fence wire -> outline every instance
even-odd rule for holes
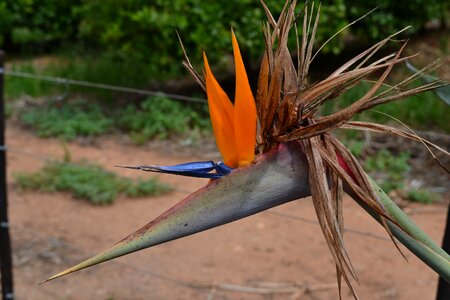
[[[182,101],[201,103],[207,103],[205,99],[201,98],[187,96],[163,92],[159,91],[155,91],[133,88],[113,85],[107,84],[84,81],[46,75],[30,73],[1,68],[0,69],[0,73],[10,76],[32,79],[51,82],[58,84],[70,85],[87,87],[106,90],[128,93],[151,96],[164,96],[171,99]]]

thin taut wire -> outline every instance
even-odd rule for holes
[[[190,102],[207,103],[205,99],[186,96],[162,92],[153,91],[133,88],[100,83],[97,83],[71,79],[51,76],[39,74],[35,74],[19,71],[4,69],[0,68],[0,73],[4,73],[5,75],[26,78],[39,80],[53,82],[55,83],[72,85],[88,87],[106,90],[116,91],[143,95],[154,96],[165,96],[172,99]]]

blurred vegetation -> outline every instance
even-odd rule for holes
[[[371,41],[381,39],[407,26],[411,26],[409,33],[410,35],[423,29],[425,24],[430,21],[443,24],[447,21],[450,16],[450,1],[434,0],[425,1],[423,0],[395,0],[397,1],[385,0],[372,1],[370,0],[360,0],[358,1],[345,1],[347,5],[347,15],[348,19],[355,19],[376,6],[380,8],[377,12],[368,16],[361,22],[357,23],[352,27],[352,31],[359,37]]]
[[[125,131],[130,133],[131,140],[137,144],[142,144],[150,139],[157,137],[163,139],[175,134],[186,134],[188,131],[195,130],[209,134],[211,127],[206,104],[188,104],[182,103],[159,96],[149,98],[138,105],[127,105],[117,118],[118,127]]]
[[[75,100],[68,104],[57,105],[53,102],[40,106],[27,106],[19,116],[20,120],[25,124],[33,128],[40,137],[58,137],[67,140],[71,140],[79,136],[84,137],[90,137],[106,133],[111,127],[113,123],[112,119],[107,117],[103,112],[101,107],[97,102],[89,103],[83,100]]]
[[[7,50],[12,49],[18,49],[28,52],[45,51],[58,46],[67,41],[71,41],[77,37],[81,16],[78,12],[82,4],[81,0],[64,1],[44,0],[2,0],[0,3],[0,45]]]
[[[4,88],[5,96],[6,100],[13,100],[24,96],[28,96],[34,98],[46,95],[52,94],[57,89],[53,83],[43,81],[35,80],[30,80],[19,77],[11,76],[5,76],[4,81],[5,81]],[[18,65],[14,65],[10,68],[14,71],[27,72],[25,73],[35,74],[36,70],[35,66],[30,62],[25,62]]]
[[[85,199],[94,204],[99,205],[112,204],[120,194],[129,197],[137,197],[156,196],[172,191],[169,186],[158,182],[155,178],[143,181],[142,180],[134,181],[128,178],[118,176],[114,173],[105,170],[99,166],[85,162],[75,163],[64,161],[49,161],[39,170],[33,173],[21,173],[15,174],[15,181],[22,189],[37,190],[51,192],[61,191],[70,193],[77,198]]]
[[[408,191],[407,195],[407,199],[413,202],[416,202],[424,204],[430,204],[440,200],[440,195],[423,188],[420,188],[416,189],[412,189]]]
[[[206,104],[198,103],[183,103],[160,96],[154,96],[136,104],[130,104],[120,108],[106,109],[98,102],[79,99],[58,102],[52,101],[39,105],[23,107],[18,114],[20,121],[34,130],[40,137],[56,137],[66,140],[72,140],[77,137],[91,137],[107,133],[117,129],[129,134],[132,141],[137,144],[142,144],[153,138],[164,139],[176,135],[184,135],[194,131],[201,135],[210,134],[211,127]]]
[[[207,2],[199,0],[150,1],[140,0],[93,0],[89,1],[17,0],[3,0],[0,4],[0,46],[11,52],[19,52],[27,54],[47,53],[63,49],[70,52],[74,51],[84,57],[92,57],[100,64],[107,61],[123,66],[122,70],[131,69],[146,80],[176,77],[180,74],[182,53],[174,30],[178,30],[193,61],[198,62],[201,57],[201,49],[205,47],[212,62],[219,63],[231,51],[230,34],[230,26],[235,28],[243,53],[252,61],[256,61],[262,52],[264,42],[261,31],[261,24],[266,18],[260,2],[254,0]],[[426,22],[444,20],[448,17],[449,5],[447,1],[403,0],[392,1],[384,0],[378,2],[368,1],[337,0],[322,3],[321,23],[327,26],[319,26],[316,42],[320,44],[342,27],[378,5],[381,8],[351,29],[359,39],[373,41],[409,25],[414,26],[410,34],[424,27]],[[339,53],[345,33],[328,45],[323,51]],[[273,12],[280,11],[285,1],[267,0],[267,4]],[[112,78],[104,78],[104,81],[112,83]],[[133,76],[133,83],[139,81]],[[122,80],[127,80],[128,76],[123,76]],[[102,73],[108,77],[109,73]]]
[[[187,75],[179,62],[183,56],[174,30],[179,31],[187,51],[194,62],[201,58],[201,50],[204,46],[218,69],[230,60],[227,54],[231,51],[230,26],[235,27],[246,62],[256,62],[264,47],[260,24],[266,19],[261,5],[258,1],[250,0],[211,3],[198,0],[153,1],[129,0],[54,1],[50,0],[3,0],[0,4],[0,46],[11,52],[23,54],[18,64],[12,64],[12,69],[29,73],[50,74],[54,76],[135,87],[145,87],[152,79],[157,81]],[[71,86],[69,92],[94,94],[95,100],[83,105],[76,101],[72,101],[59,107],[33,107],[22,113],[20,119],[37,130],[40,136],[57,136],[72,140],[76,135],[91,136],[106,132],[115,127],[130,133],[133,141],[140,144],[153,137],[166,137],[172,134],[185,133],[188,128],[202,131],[209,126],[205,105],[186,105],[164,99],[155,101],[141,99],[142,103],[130,104],[117,115],[113,112],[119,98],[124,99],[127,95],[119,93]],[[384,37],[407,25],[414,26],[410,33],[420,30],[430,21],[444,22],[449,13],[450,5],[447,1],[401,0],[396,1],[380,0],[378,10],[350,28],[352,34],[361,40],[371,41]],[[397,118],[418,129],[440,129],[450,133],[450,124],[445,120],[450,110],[430,92],[406,100],[376,108]],[[320,24],[315,43],[320,44],[338,30],[374,7],[373,1],[336,0],[322,4]],[[25,95],[33,97],[46,97],[65,90],[65,86],[42,81],[7,76],[5,86],[7,99],[16,99]],[[328,111],[351,103],[368,89],[368,85],[362,85],[351,90],[324,110]],[[36,65],[23,59],[23,55],[35,55],[40,53],[53,55],[42,64]],[[348,30],[328,46],[324,51],[339,52]],[[388,117],[370,111],[359,118],[382,122],[391,121]],[[273,12],[281,11],[284,1],[266,0],[267,4]],[[109,100],[99,106],[97,99]]]
[[[364,164],[365,169],[370,173],[377,177],[376,173],[381,172],[385,176],[379,184],[382,189],[387,193],[394,190],[400,190],[404,189],[404,181],[405,175],[409,172],[411,168],[408,162],[410,155],[408,152],[402,152],[397,155],[393,155],[389,150],[383,149],[375,155],[367,158]]]

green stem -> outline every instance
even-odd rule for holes
[[[370,183],[375,190],[380,199],[381,202],[386,210],[410,236],[421,242],[435,252],[444,258],[448,261],[450,261],[450,255],[445,252],[442,248],[433,241],[429,235],[428,235],[415,224],[396,204],[395,202],[391,200],[373,180],[369,178]]]
[[[450,256],[440,247],[424,232],[391,200],[373,180],[369,178],[372,186],[386,210],[401,227],[387,220],[387,224],[393,235],[406,247],[431,268],[450,283]],[[365,205],[360,201],[357,202],[374,217],[377,221],[381,223],[380,216],[370,208]]]

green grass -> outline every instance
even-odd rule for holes
[[[405,175],[409,172],[411,168],[408,162],[410,155],[408,152],[400,152],[399,154],[395,155],[388,150],[384,149],[373,156],[368,157],[365,161],[364,166],[367,172],[372,173],[378,172],[382,172],[386,176],[379,185],[380,185],[385,192],[388,193],[393,190],[404,189],[404,181]]]
[[[130,179],[119,176],[111,172],[105,170],[99,166],[85,162],[76,163],[68,162],[53,161],[45,163],[44,167],[34,173],[29,174],[21,173],[15,174],[14,178],[19,187],[29,190],[37,190],[49,192],[54,192],[58,191],[71,193],[75,198],[85,199],[94,204],[99,205],[112,204],[120,194],[130,197],[134,197],[157,196],[171,191],[171,188],[167,185],[159,183],[155,178],[143,181],[134,181]]]
[[[122,108],[112,108],[106,111],[98,102],[83,100],[73,100],[61,102],[51,102],[44,105],[25,107],[19,114],[19,120],[24,124],[35,130],[39,137],[56,137],[66,140],[71,140],[77,137],[90,137],[100,135],[108,132],[115,128],[129,134],[133,143],[142,144],[151,139],[165,139],[174,135],[183,135],[191,133],[203,135],[209,133],[211,128],[206,104],[187,104],[171,100],[161,96],[148,98],[138,105],[130,104]]]
[[[75,101],[60,103],[52,103],[41,106],[26,107],[23,112],[19,114],[19,118],[24,124],[33,128],[40,137],[57,137],[66,140],[71,140],[79,136],[88,137],[106,133],[110,130],[113,124],[113,120],[104,114],[99,104],[94,102],[90,103],[85,100],[75,100]]]
[[[5,99],[8,101],[13,101],[24,96],[29,96],[35,98],[43,96],[50,95],[58,91],[58,86],[50,82],[33,79],[19,77],[6,75],[5,78],[5,82],[4,86],[5,90]],[[24,62],[26,63],[16,64],[10,67],[13,71],[26,72],[24,73],[36,74],[38,73],[35,66],[29,62]]]
[[[407,196],[408,200],[413,201],[411,202],[416,202],[424,204],[430,204],[439,200],[439,195],[438,195],[427,190],[422,188],[418,188],[420,189],[413,189],[408,191]]]
[[[181,135],[193,130],[204,132],[209,132],[211,127],[207,110],[207,105],[203,104],[187,104],[171,100],[161,96],[157,96],[149,98],[138,105],[128,105],[124,110],[120,112],[117,118],[118,122],[118,127],[124,131],[129,133],[133,142],[137,144],[141,144],[153,138],[165,139],[172,135]]]

